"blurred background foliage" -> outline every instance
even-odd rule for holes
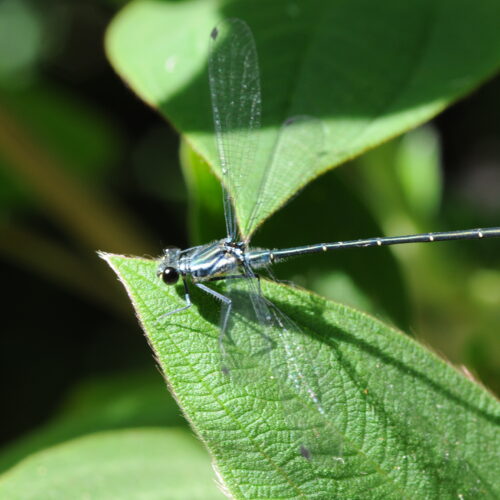
[[[96,256],[96,250],[156,257],[165,245],[189,246],[222,236],[224,229],[220,188],[207,166],[156,113],[138,100],[115,75],[103,55],[104,29],[124,1],[0,0],[0,263],[2,270],[4,316],[0,352],[2,411],[0,467],[4,469],[32,451],[92,431],[123,427],[183,425],[179,410],[169,396],[126,297],[110,271]],[[500,207],[500,79],[495,78],[439,116],[433,123],[402,136],[319,178],[267,222],[254,238],[254,245],[276,247],[372,236],[499,225]],[[353,251],[309,257],[287,263],[275,270],[278,279],[291,280],[330,298],[358,307],[402,328],[469,373],[498,394],[500,390],[500,242],[491,240]]]

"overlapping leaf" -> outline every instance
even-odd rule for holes
[[[207,62],[210,32],[221,19],[235,17],[246,20],[255,35],[260,66],[263,107],[259,156],[247,178],[245,193],[236,199],[236,209],[241,228],[247,228],[252,215],[252,204],[262,180],[262,167],[269,159],[279,127],[286,117],[309,114],[321,120],[325,128],[324,153],[319,162],[288,165],[284,162],[275,162],[278,172],[271,174],[287,184],[286,189],[266,193],[267,206],[261,208],[254,226],[268,216],[305,184],[325,170],[431,118],[459,97],[464,95],[497,70],[500,64],[500,4],[494,0],[482,0],[472,3],[466,0],[447,0],[437,3],[431,0],[403,2],[396,0],[374,3],[369,0],[342,1],[338,0],[261,1],[253,2],[238,0],[228,2],[199,0],[180,2],[153,0],[135,0],[113,22],[107,37],[108,55],[116,70],[140,97],[164,114],[216,171],[220,173],[209,101]]]

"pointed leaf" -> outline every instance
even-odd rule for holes
[[[275,382],[263,363],[260,377],[245,385],[235,381],[222,371],[218,323],[218,304],[206,294],[191,290],[194,307],[166,318],[161,315],[184,305],[182,286],[168,288],[156,276],[157,262],[103,254],[125,285],[157,358],[182,409],[212,454],[225,484],[235,498],[496,498],[500,493],[500,474],[498,462],[500,406],[490,394],[405,335],[358,311],[332,303],[311,294],[268,282],[262,283],[265,294],[300,326],[303,332],[302,347],[308,356],[296,356],[293,363],[313,362],[302,370],[308,377],[314,372],[316,378],[305,382],[318,387],[321,409],[302,400],[301,391],[286,390],[287,401],[280,400]],[[259,336],[259,325],[250,325],[243,321],[238,326],[251,336]],[[309,447],[311,432],[317,432],[317,440]],[[256,371],[261,360],[254,357]]]

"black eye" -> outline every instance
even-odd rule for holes
[[[171,285],[176,284],[179,278],[179,274],[177,270],[175,268],[171,267],[166,267],[163,271],[161,275],[161,277],[164,283],[168,285]]]

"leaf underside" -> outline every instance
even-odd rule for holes
[[[495,0],[482,0],[472,3],[467,0],[427,0],[408,2],[393,0],[375,3],[370,0],[321,0],[233,1],[227,2],[196,0],[182,2],[146,1],[133,1],[112,22],[106,41],[108,56],[115,69],[139,96],[169,119],[220,176],[209,97],[207,64],[210,32],[221,19],[237,17],[247,22],[255,36],[260,67],[263,109],[261,130],[255,131],[261,149],[246,179],[244,191],[236,193],[236,211],[240,227],[249,233],[306,184],[322,172],[428,120],[493,74],[500,66],[500,3]],[[267,166],[279,128],[285,119],[299,115],[308,115],[321,120],[325,131],[321,159],[316,163],[276,162],[282,184],[274,192],[271,185],[264,197],[265,203],[251,221],[253,204],[262,181],[263,164]]]

